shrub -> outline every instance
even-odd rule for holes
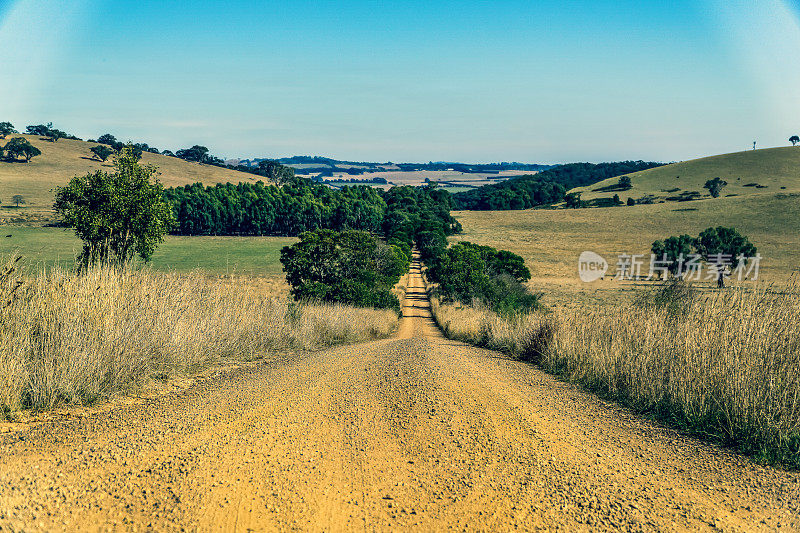
[[[439,256],[428,269],[427,276],[430,281],[438,285],[434,292],[446,302],[461,302],[469,305],[474,301],[505,314],[535,309],[538,305],[538,296],[529,293],[522,283],[529,280],[531,275],[521,256],[511,252],[466,242],[462,242],[453,245]]]
[[[343,303],[365,307],[399,309],[399,300],[390,291],[409,267],[409,259],[399,247],[379,243],[375,237],[367,232],[351,230],[339,232],[321,229],[302,233],[299,242],[291,246],[284,247],[281,253],[281,259],[292,294],[297,301],[316,300]]]

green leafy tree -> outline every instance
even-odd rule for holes
[[[34,157],[41,155],[41,151],[30,143],[28,140],[23,137],[16,137],[11,139],[10,139],[3,149],[7,158],[15,160],[21,157],[27,163]]]
[[[618,187],[622,189],[628,189],[632,188],[631,178],[628,176],[623,176],[619,178],[618,183]]]
[[[720,288],[724,287],[724,279],[734,269],[745,264],[748,259],[756,255],[757,249],[748,239],[733,228],[719,226],[715,228],[709,228],[703,231],[695,243],[696,250],[703,258],[708,263],[716,266],[718,275],[718,284]]]
[[[110,146],[114,146],[118,142],[115,136],[111,134],[107,133],[98,137],[97,142],[101,144],[109,145]]]
[[[793,146],[796,146],[799,142],[800,144],[800,136],[794,135],[789,138],[789,142],[792,143]]]
[[[612,201],[614,204],[615,205],[622,205],[622,202],[618,194],[614,194]]]
[[[14,127],[10,122],[0,122],[0,139],[5,139],[7,135],[14,134],[18,133]]]
[[[662,241],[658,240],[653,243],[651,249],[653,254],[658,261],[666,261],[665,265],[669,272],[674,276],[678,274],[682,268],[685,261],[689,255],[693,253],[696,239],[688,235],[681,235],[680,237],[672,236]]]
[[[104,145],[99,145],[91,148],[90,150],[97,159],[104,162],[113,154],[116,152],[108,146]]]
[[[295,173],[293,168],[281,164],[276,161],[270,160],[263,160],[258,163],[257,167],[263,176],[280,186],[285,184],[292,183],[295,179]]]
[[[427,263],[436,258],[447,249],[448,241],[443,231],[426,230],[428,231],[422,231],[417,234],[417,246],[419,250],[422,261]]]
[[[324,229],[301,233],[299,243],[282,248],[281,257],[287,281],[291,287],[291,293],[296,300],[317,300],[343,303],[366,307],[399,309],[399,300],[390,290],[407,269],[408,259],[398,247],[381,244],[368,232],[352,230],[338,232]]]
[[[635,206],[636,204],[636,200],[633,198],[629,197],[627,200],[627,206]]]
[[[54,209],[68,227],[72,227],[84,244],[79,260],[82,267],[97,264],[126,265],[137,254],[147,262],[174,222],[174,215],[170,206],[164,199],[162,185],[155,178],[157,170],[154,166],[141,166],[131,147],[126,147],[114,161],[115,172],[111,173],[100,171],[72,179],[67,186],[57,188]]]
[[[511,252],[466,242],[462,242],[453,245],[440,255],[429,268],[427,276],[430,281],[437,284],[436,293],[446,301],[457,301],[467,304],[477,301],[490,306],[497,312],[508,313],[530,310],[538,306],[538,297],[528,292],[523,282],[530,280],[531,275],[522,258]]]
[[[53,128],[49,128],[46,136],[50,141],[55,143],[60,139],[68,137],[68,134],[64,131]]]
[[[729,183],[717,177],[712,180],[707,180],[705,184],[704,183],[704,188],[708,189],[712,197],[716,198],[720,196],[721,190]]]
[[[178,150],[175,154],[176,156],[187,161],[202,163],[207,159],[209,151],[207,147],[198,145],[194,145],[192,148]]]
[[[581,199],[581,193],[571,193],[566,195],[565,199],[567,208],[581,208],[586,207],[586,202]]]

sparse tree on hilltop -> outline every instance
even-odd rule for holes
[[[0,139],[5,139],[7,135],[12,134],[18,133],[17,131],[10,122],[0,122]]]
[[[800,136],[794,135],[793,136],[789,138],[789,142],[792,143],[793,146],[796,146],[799,142],[800,144]]]
[[[112,174],[100,171],[72,179],[67,186],[57,188],[54,208],[66,225],[73,228],[77,236],[84,241],[83,250],[78,258],[83,268],[93,264],[126,265],[136,254],[146,261],[150,259],[157,246],[174,224],[174,214],[170,205],[165,201],[163,187],[155,178],[157,170],[154,166],[140,165],[132,147],[128,145],[114,161],[115,170]]]
[[[186,149],[182,149],[177,151],[175,155],[179,158],[189,161],[201,163],[205,161],[208,156],[209,149],[206,147],[198,145],[194,145],[193,147]]]
[[[104,145],[99,145],[91,148],[90,150],[94,155],[96,157],[101,161],[105,162],[115,151],[108,146]]]
[[[26,203],[23,196],[19,194],[13,195],[12,202],[13,203],[14,203],[16,207],[20,207],[21,204],[25,204]]]
[[[704,186],[704,188],[708,189],[712,197],[715,198],[719,197],[721,190],[729,183],[717,177],[712,180],[707,180]]]
[[[8,142],[4,148],[7,158],[14,160],[18,159],[20,157],[24,158],[25,162],[29,162],[32,158],[41,154],[40,150],[31,144],[28,140],[23,137],[15,137]]]

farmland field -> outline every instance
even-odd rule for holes
[[[196,270],[211,275],[245,275],[276,279],[283,278],[282,267],[279,261],[281,248],[297,240],[289,237],[190,237],[168,236],[153,256],[152,267],[157,270],[184,272]],[[28,268],[37,269],[43,266],[59,265],[68,268],[74,265],[74,258],[80,252],[81,244],[71,231],[59,228],[22,226],[4,226],[0,241],[0,256],[19,251]]]
[[[618,254],[650,254],[651,242],[674,235],[688,234],[696,236],[707,227],[721,225],[734,227],[754,243],[763,257],[761,268],[762,278],[767,281],[784,281],[800,269],[800,194],[786,194],[712,199],[681,203],[671,202],[658,204],[574,210],[480,211],[465,211],[453,213],[463,226],[465,232],[451,240],[465,240],[512,251],[523,256],[533,275],[531,288],[544,292],[547,305],[567,305],[576,300],[588,299],[606,302],[614,302],[635,290],[632,282],[619,282],[608,279],[584,285],[578,278],[577,266],[578,256],[584,251],[593,251],[605,257],[613,269]]]

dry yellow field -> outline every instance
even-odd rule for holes
[[[659,204],[571,210],[496,211],[492,212],[466,211],[453,213],[463,226],[464,233],[453,238],[510,250],[523,256],[533,275],[531,287],[545,293],[544,304],[559,306],[586,300],[614,302],[635,290],[633,282],[621,282],[608,279],[588,284],[581,282],[578,276],[578,257],[584,251],[593,251],[604,257],[614,270],[618,254],[650,254],[651,242],[674,235],[687,234],[695,236],[707,227],[721,225],[734,227],[751,240],[763,257],[761,265],[761,278],[768,281],[784,281],[800,269],[800,194],[762,194],[745,197],[720,198],[681,203],[671,202]]]
[[[27,220],[41,220],[50,218],[55,187],[65,185],[72,177],[100,170],[108,170],[112,168],[111,160],[104,163],[92,158],[90,150],[96,143],[63,139],[53,143],[32,135],[23,135],[43,153],[32,159],[29,163],[0,161],[0,222],[23,218]],[[227,182],[256,181],[257,176],[218,167],[189,162],[159,154],[143,153],[142,162],[157,166],[160,173],[159,178],[166,187],[184,185],[199,182],[210,185]],[[26,207],[18,209],[10,206],[12,196],[21,194],[26,202]],[[10,138],[20,136],[14,135],[0,141],[4,146]]]
[[[624,202],[629,197],[636,199],[649,195],[662,199],[668,196],[675,196],[685,192],[695,191],[707,196],[709,191],[702,187],[707,180],[717,177],[727,181],[728,185],[723,189],[721,195],[773,195],[779,192],[800,192],[800,147],[781,147],[719,155],[672,164],[636,173],[630,174],[633,188],[627,191],[598,192],[593,189],[616,184],[619,178],[613,178],[585,187],[575,188],[572,192],[581,192],[584,200],[603,197],[609,198],[618,193]]]

